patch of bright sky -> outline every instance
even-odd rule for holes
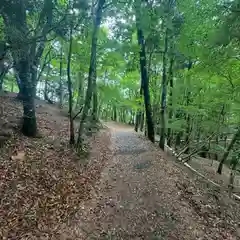
[[[118,22],[120,22],[124,24],[128,23],[127,22],[126,19],[123,18],[119,16],[113,17],[112,15],[111,17],[107,17],[105,20],[102,24],[102,26],[104,26],[107,30],[108,28],[108,37],[109,39],[113,39],[114,37],[114,28],[117,28],[117,24],[116,17],[118,18]],[[135,16],[132,17],[135,19]]]
[[[115,18],[111,17],[107,17],[106,20],[102,23],[102,27],[103,25],[108,31],[108,37],[109,39],[113,39],[114,35],[113,30],[116,23],[116,22]]]

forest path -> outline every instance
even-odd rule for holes
[[[121,239],[128,240],[147,239],[151,240],[164,239],[237,239],[233,229],[229,229],[225,226],[219,227],[217,222],[214,227],[205,218],[204,214],[209,218],[207,206],[204,213],[201,210],[205,208],[204,201],[194,200],[193,193],[189,194],[188,183],[183,181],[185,173],[172,161],[162,157],[164,155],[160,150],[155,148],[149,141],[143,139],[129,127],[111,122],[106,124],[110,128],[111,136],[111,141],[112,159],[108,163],[105,169],[102,173],[102,177],[93,198],[83,209],[89,209],[85,213],[81,213],[82,220],[79,226],[84,230],[84,239]],[[224,231],[220,228],[224,227]]]

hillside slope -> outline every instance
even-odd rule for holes
[[[84,160],[86,156],[79,156],[68,146],[68,119],[62,116],[59,110],[55,107],[40,101],[36,104],[38,127],[41,138],[27,138],[20,133],[19,129],[22,113],[22,107],[20,102],[14,98],[14,94],[8,94],[8,96],[1,96],[0,99],[2,111],[0,125],[1,123],[0,139],[2,138],[2,146],[0,152],[0,239],[50,239],[50,235],[57,237],[61,230],[63,224],[66,224],[79,208],[82,201],[88,199],[89,193],[99,176],[108,152],[108,148],[109,136],[107,131],[104,131],[100,134],[89,139],[91,149],[95,149],[90,154],[88,161]]]

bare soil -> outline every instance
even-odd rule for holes
[[[140,138],[138,134],[134,133],[130,127],[112,123],[108,123],[111,133],[111,147],[113,155],[109,160],[102,174],[101,180],[92,195],[92,200],[86,203],[82,208],[77,217],[75,228],[79,235],[79,239],[150,239],[207,239],[239,239],[240,235],[239,228],[240,211],[239,204],[231,199],[223,192],[213,187],[203,180],[172,160],[157,148],[147,141]]]
[[[193,157],[189,163],[189,164],[203,174],[210,179],[214,180],[217,183],[221,185],[226,188],[228,188],[231,171],[228,166],[224,166],[222,172],[221,176],[217,173],[216,173],[219,163],[218,161],[204,158],[198,157]],[[238,194],[239,196],[240,194],[240,176],[238,172],[237,171],[234,181],[234,187],[233,192]]]
[[[1,97],[0,101],[4,107],[4,113],[1,117],[1,121],[5,124],[17,119],[15,127],[8,125],[11,130],[11,135],[2,148],[0,154],[0,239],[7,239],[56,240],[97,239],[136,240],[140,239],[193,240],[235,240],[240,239],[240,204],[229,198],[224,191],[213,186],[184,167],[176,162],[148,141],[134,132],[131,127],[114,123],[106,123],[108,130],[104,129],[92,137],[90,143],[90,154],[87,162],[83,161],[84,157],[76,155],[74,149],[68,146],[68,119],[54,106],[39,102],[37,108],[38,125],[42,138],[33,139],[22,136],[17,127],[21,117],[21,104],[12,98]]]

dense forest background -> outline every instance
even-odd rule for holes
[[[158,140],[161,150],[171,150],[180,160],[187,162],[195,155],[219,161],[218,173],[222,173],[223,163],[231,167],[233,176],[236,171],[240,156],[239,146],[240,134],[240,57],[239,53],[240,5],[239,1],[202,0],[198,1],[186,0],[112,1],[63,0],[15,1],[2,0],[0,4],[0,90],[18,92],[18,98],[23,102],[23,121],[22,132],[29,137],[37,136],[37,124],[35,112],[35,99],[44,99],[50,104],[56,104],[68,114],[70,122],[69,141],[78,151],[82,147],[84,131],[87,127],[87,123],[96,124],[101,120],[112,120],[133,125],[136,131],[141,131],[153,142]]]

